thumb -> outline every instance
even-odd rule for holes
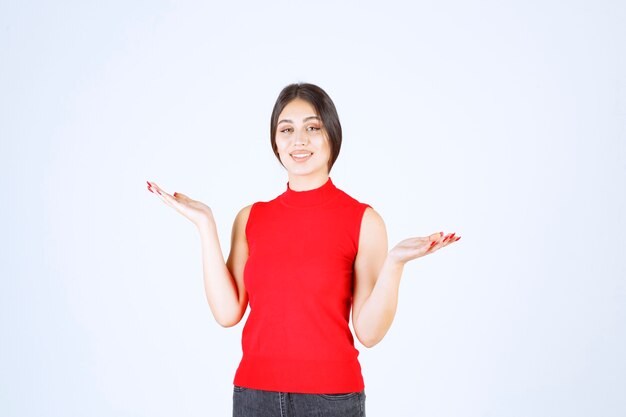
[[[429,235],[429,241],[434,241],[442,237],[443,236],[443,232],[439,232]]]

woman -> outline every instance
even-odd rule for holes
[[[335,186],[328,175],[339,153],[342,139],[341,125],[333,102],[320,87],[306,83],[290,84],[281,91],[272,112],[270,133],[272,149],[289,176],[286,191],[271,201],[255,203],[242,209],[234,220],[229,258],[224,261],[211,208],[180,193],[170,195],[149,181],[148,189],[195,224],[201,235],[205,291],[212,312],[219,325],[230,327],[239,323],[250,303],[250,312],[242,333],[243,356],[234,378],[233,399],[233,416],[365,416],[364,384],[349,323],[350,309],[355,335],[364,346],[372,347],[382,339],[390,327],[396,311],[398,289],[403,268],[406,262],[431,253],[460,239],[452,234],[435,233],[429,236],[406,239],[387,252],[387,236],[382,217],[368,205],[357,201]]]

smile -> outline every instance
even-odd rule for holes
[[[303,162],[309,159],[312,155],[312,153],[310,152],[300,152],[296,153],[293,153],[289,155],[297,162]]]

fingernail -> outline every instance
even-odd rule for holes
[[[160,192],[157,188],[157,192],[161,195],[163,194],[161,193]]]
[[[173,196],[176,197],[177,195],[176,191],[175,193],[174,191]]]
[[[434,242],[431,242],[431,244],[429,248],[429,249],[433,247],[436,243],[436,241],[432,241]]]
[[[441,230],[440,235],[440,236],[444,236],[442,235],[444,234]]]
[[[450,238],[453,238],[455,235],[455,233],[452,233],[450,236]]]
[[[456,241],[460,240],[461,236],[460,236],[456,238],[455,241]]]

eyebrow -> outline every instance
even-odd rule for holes
[[[305,118],[304,117],[303,122],[309,121],[307,120],[313,119],[322,120],[317,116],[310,116]],[[293,121],[289,119],[283,119],[277,123],[277,125],[284,122],[293,123]]]

